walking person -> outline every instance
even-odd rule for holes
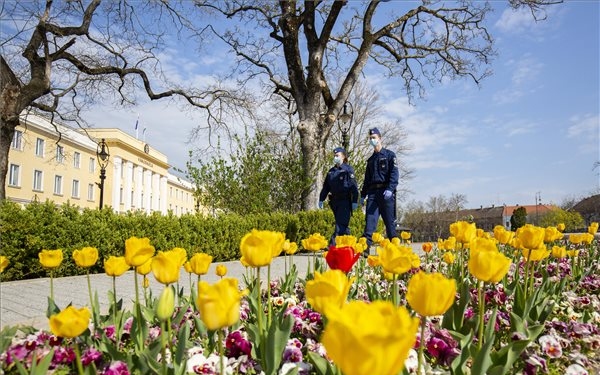
[[[325,199],[328,198],[330,207],[334,213],[335,223],[335,227],[334,232],[330,239],[330,245],[335,245],[335,237],[339,235],[350,235],[349,224],[352,211],[358,207],[358,187],[355,178],[354,170],[347,162],[347,154],[345,149],[341,147],[334,148],[334,165],[328,172],[325,178],[319,197],[319,208],[322,209]]]
[[[391,239],[397,236],[395,225],[395,194],[398,183],[399,173],[396,163],[396,156],[394,152],[383,147],[380,131],[376,128],[369,129],[369,143],[373,147],[374,151],[367,161],[364,181],[361,190],[361,197],[360,202],[362,207],[366,197],[366,209],[365,226],[363,236],[366,237],[368,246],[372,246],[372,235],[376,228],[380,215],[385,223],[387,239]],[[367,250],[364,255],[369,255]]]

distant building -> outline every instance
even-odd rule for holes
[[[103,138],[109,149],[109,156],[104,187],[103,205],[111,207],[115,212],[123,212],[140,210],[148,213],[157,212],[164,214],[171,210],[175,215],[196,212],[194,186],[189,182],[170,174],[167,156],[143,142],[116,128],[75,129],[40,116],[31,114],[21,117],[21,125],[16,128],[8,158],[9,168],[6,183],[6,199],[23,204],[36,200],[41,201],[48,199],[59,205],[68,202],[83,208],[97,208],[99,204],[99,165],[97,159],[98,142]]]
[[[582,200],[573,206],[572,210],[578,212],[583,218],[585,222],[585,227],[589,226],[593,222],[600,222],[600,194],[597,194],[586,198]]]
[[[541,217],[552,210],[558,207],[551,205],[537,204],[539,205],[527,205],[505,206],[502,215],[502,222],[505,228],[509,230],[511,229],[510,220],[515,210],[520,207],[524,207],[526,211],[527,215],[527,223],[537,225],[539,225],[540,219]]]

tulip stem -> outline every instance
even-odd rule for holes
[[[224,336],[223,331],[222,329],[218,329],[217,333],[218,337],[218,341],[217,341],[219,353],[220,370],[220,374],[223,375],[225,374],[224,355],[224,350],[223,346]]]
[[[165,323],[163,320],[161,323],[161,358],[162,370],[162,374],[167,375],[167,370],[166,351],[167,339],[165,329],[166,331]]]
[[[87,269],[86,277],[87,279],[88,292],[90,301],[90,307],[92,310],[92,315],[93,313],[94,307],[92,295],[91,284],[89,273],[89,269]]]
[[[141,327],[142,322],[141,317],[141,309],[139,306],[139,289],[138,276],[136,271],[134,271],[135,289],[135,294],[136,300],[135,298],[136,304],[136,319],[139,333],[141,334],[142,330],[142,325]]]
[[[267,326],[270,327],[271,321],[271,312],[272,308],[271,293],[271,287],[270,283],[271,275],[271,266],[269,263],[267,270],[267,302],[268,306],[267,319]]]
[[[257,269],[257,286],[258,290],[257,311],[257,316],[259,336],[258,348],[261,347],[260,354],[262,362],[260,363],[264,363],[264,354],[265,350],[263,336],[263,324],[262,320],[264,312],[262,306],[262,292],[260,276],[260,266]]]
[[[52,270],[50,270],[50,296],[53,302],[54,302],[54,296],[53,279],[53,275],[54,271]]]
[[[483,281],[479,281],[478,284],[478,288],[479,310],[479,321],[478,342],[478,346],[480,350],[482,347],[483,341],[484,319],[484,308],[485,302],[483,294],[483,285],[484,285]]]
[[[83,367],[81,359],[80,349],[78,344],[75,340],[74,343],[74,349],[76,357],[76,362],[78,373],[79,375],[83,375],[84,374]]]
[[[427,318],[426,316],[421,316],[421,328],[420,337],[419,348],[418,357],[417,374],[421,374],[425,372],[420,370],[422,369],[421,368],[424,364],[424,350],[425,334],[425,330]]]
[[[397,308],[398,304],[398,291],[397,278],[397,274],[393,274],[392,294],[392,301],[395,307],[396,306]]]

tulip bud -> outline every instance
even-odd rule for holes
[[[173,288],[170,286],[166,286],[163,290],[159,298],[156,309],[156,315],[161,321],[165,321],[171,317],[174,311],[175,305],[175,296]]]
[[[224,265],[221,264],[216,266],[216,275],[222,277],[226,275],[227,271],[227,267]]]

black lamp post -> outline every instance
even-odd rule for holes
[[[348,133],[351,127],[354,113],[353,112],[353,107],[350,102],[346,101],[344,104],[343,111],[338,117],[338,125],[342,133],[342,145],[348,154],[349,142],[349,135]],[[350,112],[348,112],[348,105],[350,108]]]
[[[100,189],[99,209],[103,209],[103,203],[104,183],[106,176],[106,167],[107,167],[110,155],[109,152],[109,148],[106,143],[104,138],[102,138],[100,143],[98,143],[96,154],[98,163],[100,167],[100,183],[97,183]]]

